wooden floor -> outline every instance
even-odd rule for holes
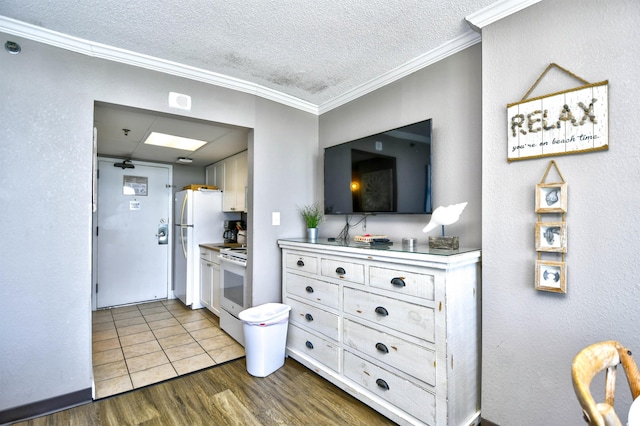
[[[244,357],[212,368],[56,413],[15,424],[20,426],[33,425],[201,425],[358,425],[366,426],[389,425],[395,424],[288,357],[284,366],[265,378],[255,378],[247,373]]]

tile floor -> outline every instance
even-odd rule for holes
[[[219,328],[218,317],[206,309],[192,310],[183,305],[179,300],[175,299],[95,311],[93,315],[93,365],[96,399],[102,398],[162,381],[244,356],[244,348]]]

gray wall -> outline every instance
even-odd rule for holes
[[[313,188],[318,185],[316,178],[317,172],[318,120],[316,116],[256,98],[256,119],[254,141],[250,141],[249,155],[250,185],[254,187],[250,195],[250,208],[254,213],[249,215],[249,246],[252,261],[249,266],[253,279],[253,294],[252,298],[254,305],[281,301],[281,257],[277,242],[278,238],[292,237],[299,238],[304,236],[304,229],[296,207],[311,202],[313,198]],[[272,212],[281,212],[281,226],[272,226]]]
[[[445,228],[447,235],[459,235],[462,246],[479,248],[481,244],[481,118],[481,45],[476,45],[396,82],[324,114],[320,118],[320,141],[319,158],[323,156],[323,148],[427,119],[433,118],[433,142],[432,146],[433,176],[433,207],[466,201],[469,203],[458,222]],[[364,233],[389,235],[398,245],[403,237],[416,237],[419,244],[428,244],[428,236],[440,235],[440,228],[425,235],[422,230],[429,220],[429,215],[379,215],[368,218],[366,231],[360,227],[351,230],[351,236]],[[345,223],[345,216],[330,216],[325,224],[320,226],[319,233],[321,237],[337,236]],[[323,198],[321,185],[316,192],[317,201]],[[321,162],[317,180],[323,182]],[[363,216],[355,216],[351,223],[355,222]]]
[[[583,425],[582,414],[572,387],[570,371],[572,359],[581,348],[598,341],[616,339],[640,352],[640,335],[637,316],[640,299],[638,256],[640,198],[637,188],[640,183],[639,150],[640,130],[636,123],[640,85],[638,81],[640,33],[637,24],[640,19],[640,4],[634,0],[593,1],[581,0],[545,0],[515,15],[484,28],[482,32],[483,116],[483,328],[482,403],[483,417],[501,425]],[[520,100],[542,72],[552,61],[591,82],[609,80],[609,150],[597,153],[561,156],[507,163],[507,125],[506,104]],[[534,291],[534,225],[537,219],[534,209],[534,190],[551,159],[555,160],[568,184],[568,251],[566,257],[568,276],[567,295]],[[539,96],[579,86],[580,82],[552,69],[531,96]],[[616,408],[625,424],[630,398],[626,380],[619,375]],[[603,392],[600,385],[592,387],[594,391]]]
[[[295,212],[296,198],[303,202],[316,184],[317,117],[246,94],[167,75],[85,56],[4,34],[1,39],[19,42],[23,48],[20,56],[3,53],[0,62],[0,81],[2,129],[0,133],[0,199],[3,209],[0,231],[0,351],[0,411],[91,388],[91,154],[94,100],[180,115],[167,107],[167,92],[174,91],[191,95],[193,100],[191,117],[242,126],[255,129],[250,145],[253,190],[257,195],[250,194],[251,221],[262,228],[253,230],[254,250],[261,255],[254,266],[260,270],[260,287],[256,286],[255,299],[260,302],[280,300],[280,258],[276,240],[282,236],[291,236],[291,227],[271,227],[271,211]]]

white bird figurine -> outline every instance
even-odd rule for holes
[[[460,215],[466,206],[467,202],[457,204],[446,206],[448,207],[440,206],[434,210],[431,216],[430,222],[424,227],[423,232],[425,233],[434,229],[438,226],[442,226],[442,234],[444,237],[444,226],[452,224],[458,221]]]

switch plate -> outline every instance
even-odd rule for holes
[[[277,226],[281,225],[280,224],[280,212],[272,212],[272,225]]]

